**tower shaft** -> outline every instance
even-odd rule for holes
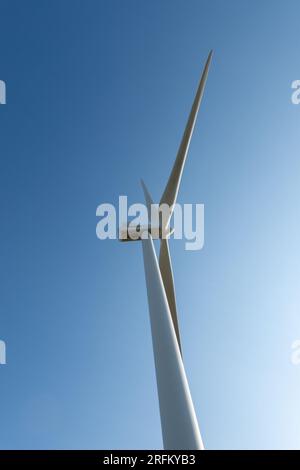
[[[156,376],[164,448],[168,450],[200,450],[204,449],[193,404],[185,371],[172,319],[159,266],[152,239],[150,234],[147,239],[142,239],[143,254],[149,309]]]

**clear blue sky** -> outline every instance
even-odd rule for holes
[[[156,201],[161,195],[178,146],[204,61],[211,47],[215,53],[182,184],[178,202],[205,203],[205,248],[198,252],[186,252],[182,241],[171,242],[185,363],[205,446],[209,448],[299,448],[300,422],[300,368],[290,364],[291,342],[300,338],[300,252],[299,248],[300,170],[300,107],[291,104],[291,82],[300,78],[299,33],[300,2],[194,0],[30,1],[0,0],[0,78],[7,82],[7,106],[0,106],[0,205],[1,209],[0,278],[0,336],[7,344],[7,366],[0,366],[0,448],[162,448],[148,312],[140,244],[124,244],[96,239],[96,207],[103,202],[116,202],[119,194],[128,194],[130,203],[143,201],[138,178],[144,177]]]

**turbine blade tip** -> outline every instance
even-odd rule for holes
[[[211,49],[208,55],[207,62],[208,63],[210,63],[211,60],[213,55],[214,51],[215,50]]]

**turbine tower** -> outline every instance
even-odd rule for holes
[[[164,449],[171,450],[200,450],[204,448],[192,400],[182,358],[180,335],[177,314],[175,291],[168,239],[172,231],[170,227],[170,221],[176,200],[191,138],[202,98],[212,56],[212,50],[207,59],[194,100],[173,168],[158,207],[165,205],[169,207],[166,220],[160,217],[157,229],[151,225],[135,227],[134,234],[129,226],[120,232],[120,241],[141,241],[142,245],[152,338],[160,413]],[[149,220],[151,208],[155,207],[143,180],[142,185],[148,211],[148,220]],[[154,237],[161,239],[159,261],[157,258],[153,241]]]

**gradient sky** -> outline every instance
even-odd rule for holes
[[[130,203],[143,201],[139,180],[143,176],[155,200],[160,198],[178,147],[204,61],[211,47],[215,51],[205,94],[186,165],[178,202],[205,203],[205,246],[201,252],[184,251],[184,241],[171,241],[185,364],[205,446],[209,449],[300,448],[300,366],[291,365],[291,343],[300,337],[300,252],[299,248],[300,180],[300,107],[291,103],[291,82],[300,78],[299,33],[299,1],[195,0],[30,1],[0,0],[0,79],[7,83],[7,105],[0,107],[0,196],[1,218],[0,269],[0,336],[7,344],[7,365],[0,367],[0,448],[45,448],[162,448],[162,444],[141,248],[138,243],[126,244],[96,239],[96,207],[103,202],[117,203],[119,193],[128,195]]]

